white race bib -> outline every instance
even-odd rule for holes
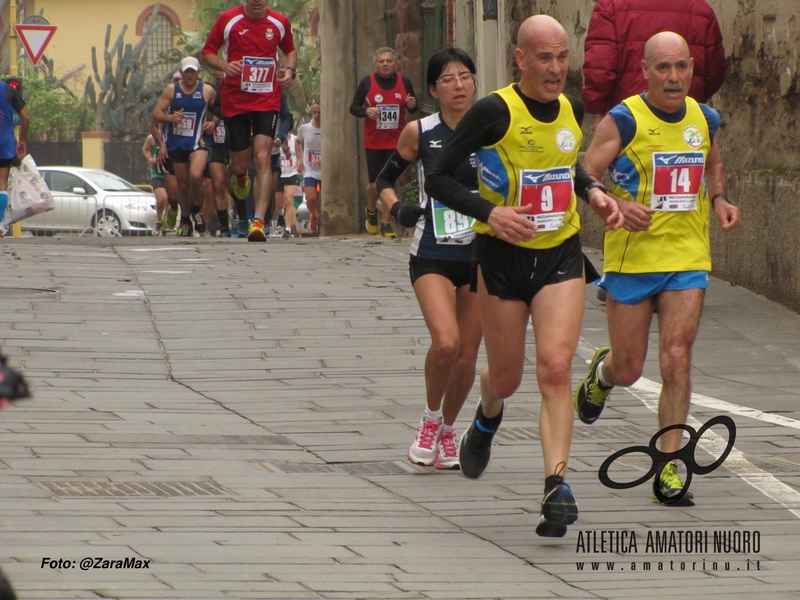
[[[195,133],[195,127],[197,119],[196,113],[184,113],[182,121],[178,124],[173,124],[173,132],[175,135],[187,137],[194,137]]]
[[[276,61],[273,57],[265,58],[244,56],[242,60],[243,66],[243,70],[241,78],[241,89],[246,92],[253,93],[272,93],[274,89],[274,83],[276,71]]]
[[[400,116],[400,106],[396,104],[392,105],[380,104],[376,106],[379,109],[380,113],[377,123],[377,129],[381,130],[398,129]]]

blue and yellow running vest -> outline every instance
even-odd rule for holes
[[[623,100],[636,122],[636,131],[632,140],[612,163],[610,170],[612,192],[625,200],[639,202],[655,209],[648,232],[632,232],[622,229],[606,233],[604,245],[604,272],[638,273],[677,272],[711,269],[709,234],[709,202],[705,180],[705,166],[712,142],[706,118],[696,100],[686,97],[686,114],[679,123],[671,123],[658,119],[640,95]]]
[[[510,124],[506,133],[498,143],[481,149],[476,153],[479,164],[479,194],[485,199],[499,206],[516,206],[521,204],[532,204],[531,217],[540,226],[536,236],[519,246],[534,249],[544,249],[556,247],[579,232],[580,222],[573,182],[578,153],[582,138],[581,129],[575,118],[571,103],[562,93],[559,97],[560,110],[557,118],[551,123],[543,123],[534,119],[512,84],[495,92],[509,106]],[[487,224],[476,221],[474,228],[477,233],[495,235]]]

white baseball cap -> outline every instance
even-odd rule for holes
[[[194,70],[199,72],[200,68],[200,63],[195,57],[189,56],[183,59],[180,64],[180,71],[183,72],[190,69]]]

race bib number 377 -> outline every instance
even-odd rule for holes
[[[675,212],[696,210],[698,194],[703,180],[705,156],[703,152],[681,152],[677,153],[657,152],[653,154],[653,188],[650,205],[654,210]]]
[[[246,92],[253,93],[272,93],[274,88],[274,83],[276,68],[276,63],[275,59],[271,57],[265,58],[244,56],[242,60],[243,66],[243,70],[241,78],[241,89]]]
[[[566,166],[542,170],[522,170],[520,178],[520,206],[531,205],[530,213],[523,213],[538,225],[538,231],[554,231],[563,226],[565,214],[569,207],[573,196],[573,180],[571,168]]]

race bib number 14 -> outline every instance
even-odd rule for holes
[[[653,156],[653,190],[651,196],[650,205],[653,210],[675,212],[696,210],[698,194],[703,180],[705,155],[701,152],[683,152],[677,153],[655,152]]]
[[[565,214],[569,207],[573,196],[573,180],[571,167],[565,166],[542,170],[522,170],[520,177],[520,206],[528,205],[532,207],[529,213],[522,213],[538,225],[538,231],[554,231],[563,226]]]

